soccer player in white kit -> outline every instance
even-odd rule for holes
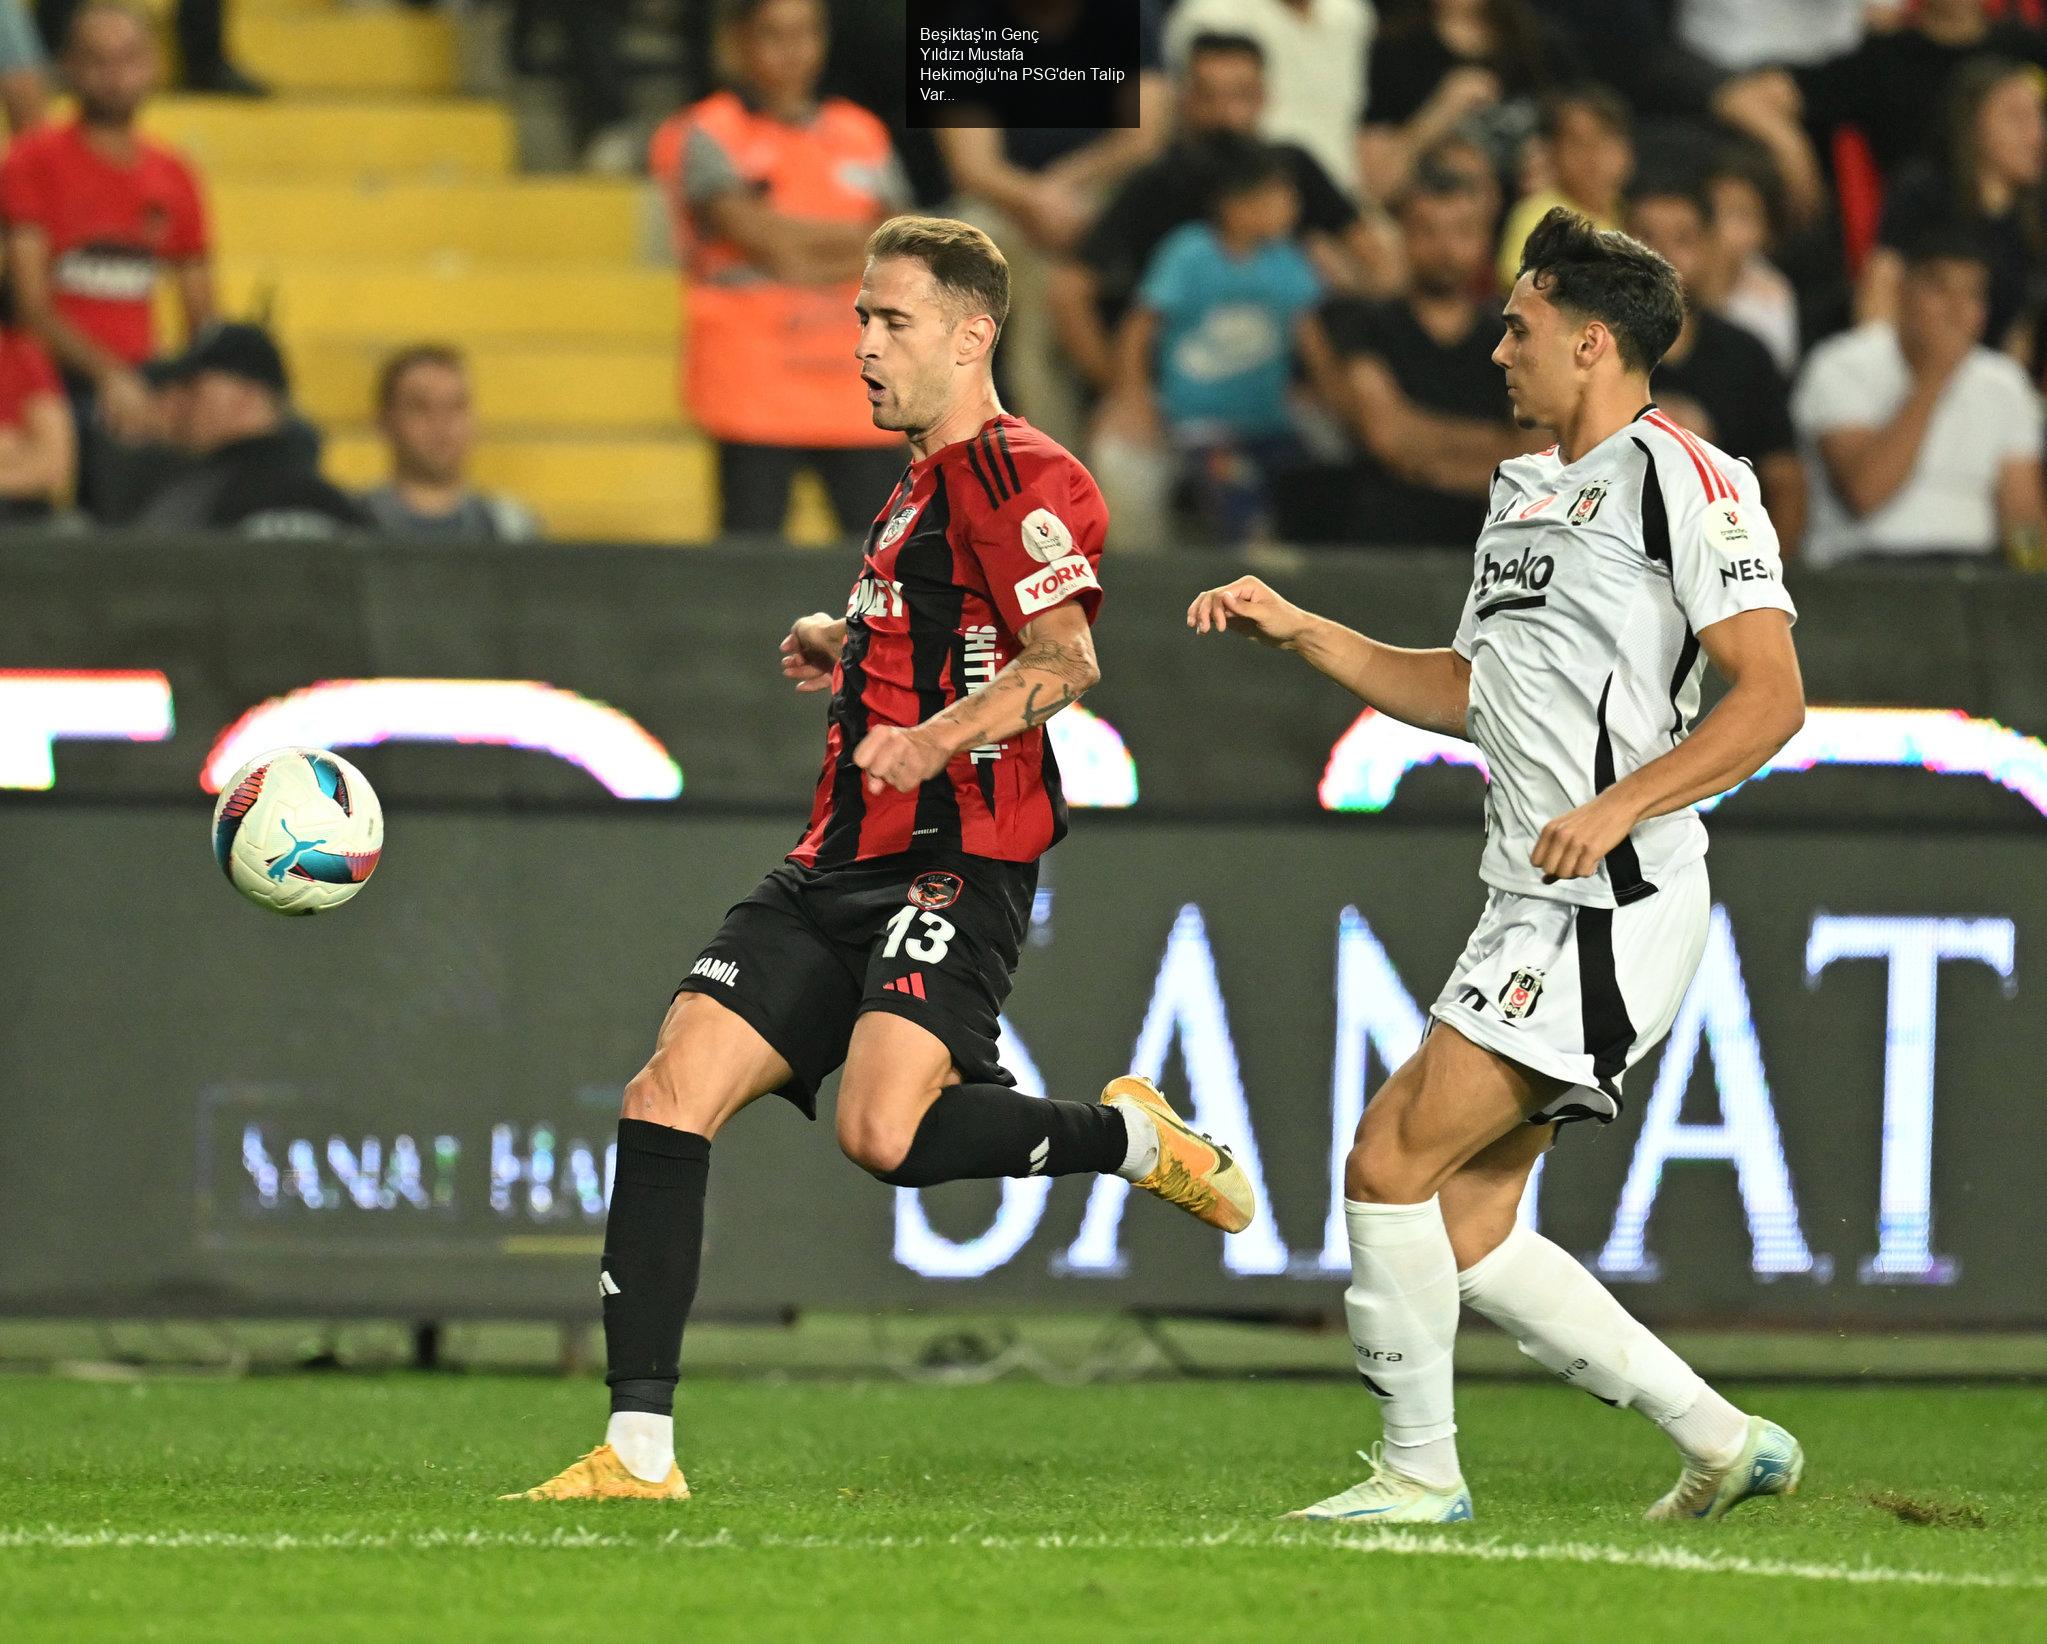
[[[1463,616],[1447,649],[1392,648],[1291,604],[1253,576],[1198,596],[1188,615],[1198,633],[1235,627],[1297,655],[1384,714],[1477,743],[1489,762],[1482,917],[1432,1010],[1431,1032],[1367,1105],[1344,1174],[1353,1277],[1344,1299],[1360,1375],[1383,1409],[1384,1438],[1369,1479],[1291,1516],[1322,1520],[1443,1524],[1473,1517],[1453,1437],[1452,1349],[1461,1300],[1511,1333],[1527,1355],[1605,1402],[1643,1412],[1675,1441],[1683,1472],[1649,1518],[1715,1518],[1750,1497],[1791,1493],[1804,1466],[1800,1445],[1779,1426],[1734,1407],[1633,1317],[1573,1257],[1516,1219],[1528,1175],[1564,1120],[1616,1117],[1623,1073],[1667,1033],[1699,961],[1710,914],[1705,828],[1692,807],[1754,774],[1803,724],[1804,702],[1777,542],[1751,469],[1670,422],[1650,401],[1649,374],[1680,329],[1683,296],[1674,270],[1645,246],[1558,207],[1529,236],[1496,353],[1519,422],[1555,431],[1557,444],[1496,471]],[[1728,693],[1697,723],[1703,657],[1728,681]]]

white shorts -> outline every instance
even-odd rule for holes
[[[1490,890],[1483,914],[1430,1014],[1485,1049],[1567,1085],[1531,1122],[1594,1118],[1608,1123],[1621,1111],[1621,1076],[1667,1034],[1699,964],[1709,924],[1711,897],[1705,862],[1700,858],[1665,876],[1656,894],[1616,909],[1593,908],[1532,896]]]

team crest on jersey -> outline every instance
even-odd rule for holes
[[[1073,556],[1076,551],[1071,532],[1060,518],[1046,509],[1038,508],[1030,512],[1021,523],[1022,546],[1042,565]]]
[[[1499,992],[1499,1003],[1503,1016],[1511,1020],[1532,1017],[1538,1004],[1545,977],[1544,971],[1523,967],[1515,970]]]
[[[1568,523],[1574,526],[1587,524],[1595,517],[1608,491],[1606,483],[1593,483],[1585,486],[1579,491],[1567,516]]]
[[[963,881],[957,874],[941,871],[932,871],[918,875],[909,888],[908,900],[920,909],[935,910],[951,906],[963,892]]]
[[[902,537],[916,517],[920,504],[904,504],[883,526],[876,543],[876,552],[888,549]]]

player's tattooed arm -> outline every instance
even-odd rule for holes
[[[1101,678],[1086,614],[1076,603],[1067,603],[1036,619],[1021,631],[1022,649],[983,689],[961,699],[927,723],[945,733],[955,753],[1005,740],[1024,731],[1038,728],[1076,701]]]
[[[1466,736],[1471,664],[1450,648],[1411,650],[1382,644],[1334,621],[1292,604],[1254,576],[1197,595],[1188,612],[1188,625],[1200,634],[1237,629],[1262,643],[1292,652],[1378,711],[1418,727],[1457,737]]]
[[[879,727],[869,732],[854,756],[874,793],[887,786],[907,792],[938,773],[954,757],[973,748],[994,745],[1041,726],[1078,699],[1101,678],[1087,619],[1079,604],[1070,601],[1038,617],[1021,631],[1022,650],[987,684],[914,728]]]

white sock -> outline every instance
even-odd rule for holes
[[[606,1443],[614,1449],[630,1473],[644,1481],[658,1483],[665,1479],[675,1463],[673,1416],[643,1412],[614,1412],[610,1416],[606,1432]]]
[[[1664,1429],[1688,1458],[1718,1461],[1743,1441],[1747,1418],[1712,1390],[1678,1355],[1631,1315],[1591,1273],[1556,1244],[1519,1224],[1496,1249],[1457,1277],[1465,1303],[1516,1338],[1522,1352],[1572,1384],[1617,1407],[1637,1409]]]
[[[1126,1155],[1116,1173],[1127,1180],[1136,1181],[1149,1174],[1156,1167],[1159,1156],[1160,1142],[1156,1121],[1142,1105],[1132,1100],[1116,1099],[1109,1104],[1122,1114],[1126,1130]]]
[[[1703,1382],[1694,1403],[1675,1416],[1659,1419],[1658,1424],[1688,1460],[1701,1461],[1718,1466],[1732,1461],[1747,1440],[1748,1419],[1745,1413]]]
[[[1454,1443],[1453,1347],[1458,1317],[1458,1287],[1455,1261],[1436,1198],[1419,1205],[1393,1205],[1344,1201],[1354,1278],[1343,1299],[1360,1374],[1382,1405],[1387,1461],[1395,1471],[1432,1487],[1447,1488],[1462,1479]]]

